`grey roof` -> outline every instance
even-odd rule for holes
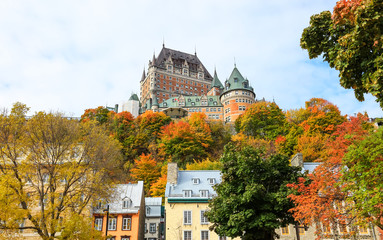
[[[148,206],[161,206],[162,204],[162,197],[146,197],[145,200],[145,205]]]
[[[201,190],[209,190],[209,198],[215,197],[216,193],[211,183],[210,185],[209,179],[215,179],[215,184],[221,183],[221,172],[217,170],[193,170],[189,171],[178,171],[177,185],[172,186],[168,182],[166,186],[165,197],[170,198],[183,198],[184,190],[192,190],[192,199],[196,199],[201,198],[200,193]],[[198,184],[194,184],[192,180],[196,178],[200,180]]]
[[[109,206],[109,211],[111,214],[116,213],[138,213],[141,205],[141,201],[143,197],[143,181],[139,181],[135,184],[128,183],[130,184],[117,184],[114,189],[110,202],[108,202]],[[123,200],[131,200],[131,205],[127,208],[122,208],[122,204]],[[95,213],[102,213],[104,209],[95,210]]]
[[[310,173],[312,173],[315,169],[315,168],[321,164],[320,162],[305,162],[304,161],[302,170],[303,172],[308,171]]]
[[[205,79],[212,80],[213,78],[196,55],[194,55],[175,50],[163,47],[160,53],[157,58],[153,58],[152,63],[154,65],[158,67],[165,68],[164,62],[169,58],[169,55],[171,57],[175,67],[181,67],[185,60],[189,65],[189,70],[193,72],[197,72],[198,70],[199,65],[203,65],[202,66],[204,70]]]

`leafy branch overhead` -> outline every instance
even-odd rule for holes
[[[339,71],[340,83],[346,89],[354,89],[356,98],[360,101],[364,101],[364,94],[369,93],[376,97],[376,101],[383,107],[383,13],[383,4],[381,0],[341,0],[337,2],[332,15],[328,10],[312,16],[310,20],[310,26],[304,29],[301,39],[301,47],[307,50],[310,58],[315,58],[322,56],[324,61],[328,62],[330,67]]]

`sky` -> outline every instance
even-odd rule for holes
[[[15,102],[22,102],[31,108],[30,115],[37,111],[59,111],[68,116],[79,117],[86,109],[101,106],[113,106],[129,99],[131,93],[140,93],[139,84],[143,70],[147,69],[149,60],[160,52],[163,44],[168,48],[192,54],[196,51],[199,58],[212,75],[215,68],[222,83],[229,77],[235,63],[241,74],[249,79],[258,99],[274,100],[283,110],[296,109],[304,106],[305,102],[314,97],[323,98],[337,105],[343,114],[353,115],[358,112],[367,112],[370,117],[383,117],[382,110],[371,95],[367,95],[364,102],[357,101],[352,90],[343,89],[339,83],[338,72],[320,59],[310,60],[306,51],[301,49],[299,44],[302,31],[309,23],[310,16],[325,10],[333,10],[336,0],[270,0],[266,1],[252,0],[142,0],[138,1],[124,0],[69,0],[63,1],[41,0],[0,0],[0,109],[10,109]]]

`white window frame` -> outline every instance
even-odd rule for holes
[[[181,239],[186,240],[192,240],[192,231],[188,230],[184,230],[183,234],[183,238]],[[188,235],[190,236],[185,236],[186,233],[190,234]]]
[[[184,197],[192,197],[192,190],[184,190],[183,193]]]
[[[207,190],[200,190],[200,197],[204,198],[208,198],[209,196],[209,191]]]
[[[152,233],[156,233],[156,223],[150,223],[149,228],[149,232]]]
[[[208,230],[201,230],[201,235],[200,233],[201,237],[201,240],[209,240],[210,239],[209,236],[210,238],[209,234],[210,235]],[[207,234],[207,237],[206,235],[207,238],[204,238],[203,234]]]
[[[208,218],[204,215],[206,211],[207,210],[201,210],[200,213],[200,217],[201,225],[204,225],[209,224]]]
[[[184,210],[183,215],[183,221],[184,225],[191,225],[192,223],[192,211],[190,210]]]
[[[215,178],[208,178],[209,183],[210,185],[214,185],[216,183]]]
[[[122,224],[122,230],[129,230],[127,231],[131,230],[131,218],[129,217],[123,217]]]
[[[123,199],[122,204],[122,208],[125,209],[129,208],[131,204],[131,203],[130,199]]]
[[[114,231],[115,229],[116,231],[117,222],[117,218],[115,217],[111,218],[109,218],[108,226],[108,230]]]
[[[102,231],[103,223],[103,218],[99,217],[97,217],[95,218],[95,222],[94,224],[95,230]]]
[[[192,180],[194,185],[195,184],[199,184],[200,183],[200,179],[198,178],[194,178]]]

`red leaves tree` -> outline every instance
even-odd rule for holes
[[[336,131],[332,135],[332,139],[326,146],[324,153],[323,163],[317,167],[312,174],[308,174],[307,178],[300,178],[298,184],[287,185],[297,192],[288,196],[297,206],[291,209],[296,220],[308,225],[315,224],[318,236],[318,239],[327,235],[322,227],[331,227],[334,239],[339,239],[340,235],[337,228],[345,224],[349,224],[353,227],[354,222],[345,204],[347,194],[344,192],[343,185],[338,184],[342,175],[343,163],[342,165],[343,158],[349,146],[367,135],[368,131],[367,117],[360,114],[356,117],[351,117],[350,121],[345,122],[337,127]]]

